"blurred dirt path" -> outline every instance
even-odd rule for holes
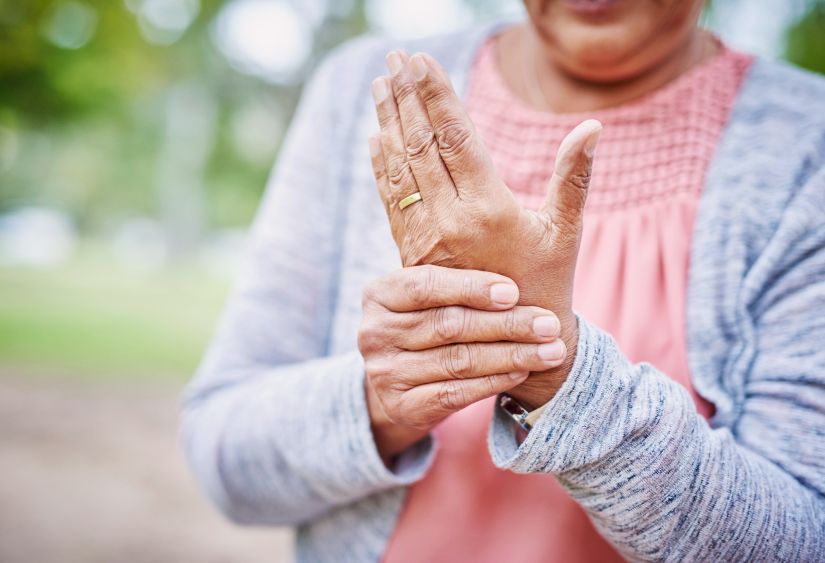
[[[279,529],[242,529],[225,522],[197,490],[177,446],[178,389],[154,385],[62,382],[49,378],[21,378],[2,370],[0,377],[0,560],[4,563],[56,562],[75,563],[112,562],[275,562],[291,561],[290,532]]]

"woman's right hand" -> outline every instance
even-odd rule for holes
[[[439,422],[452,413],[480,400],[508,390],[523,382],[531,371],[538,372],[563,364],[567,350],[559,337],[559,320],[550,310],[529,306],[516,306],[519,296],[517,285],[508,278],[495,273],[424,265],[402,269],[379,278],[364,290],[363,317],[358,340],[359,349],[365,361],[367,402],[373,433],[379,453],[387,466],[394,456],[425,436]]]

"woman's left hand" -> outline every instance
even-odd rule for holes
[[[392,77],[378,77],[372,85],[381,132],[370,140],[372,162],[378,186],[404,266],[427,264],[483,270],[507,275],[518,284],[521,294],[520,304],[541,306],[554,311],[560,319],[569,358],[564,366],[531,376],[510,394],[532,409],[549,401],[563,383],[575,357],[578,328],[572,309],[573,278],[582,228],[582,214],[589,184],[593,156],[602,124],[592,119],[577,126],[562,142],[550,180],[548,199],[539,211],[523,209],[496,172],[491,160],[443,69],[429,55],[417,54],[410,58],[401,52],[391,52],[386,58]],[[399,201],[418,191],[422,200],[400,210]]]

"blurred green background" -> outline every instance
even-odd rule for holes
[[[196,367],[214,327],[243,247],[244,232],[251,220],[306,77],[330,48],[359,33],[374,32],[400,37],[427,36],[498,18],[522,16],[520,0],[0,0],[0,444],[0,562],[60,561],[64,563],[143,562],[250,562],[291,560],[289,530],[248,530],[231,526],[210,508],[189,474],[176,439],[179,391]],[[734,47],[825,72],[825,0],[712,0],[702,20]]]
[[[231,0],[0,0],[0,372],[52,374],[81,379],[128,378],[182,381],[194,370],[215,322],[249,224],[305,78],[329,49],[350,37],[370,30],[411,37],[455,29],[483,20],[520,15],[518,1],[421,0],[417,1]],[[704,21],[734,45],[821,71],[825,71],[825,9],[822,2],[715,1],[708,9]]]

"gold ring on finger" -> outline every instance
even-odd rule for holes
[[[421,201],[422,197],[420,192],[416,192],[412,194],[405,197],[399,201],[398,206],[399,210],[402,210],[416,202]]]

